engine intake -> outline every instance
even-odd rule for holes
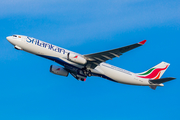
[[[67,55],[67,59],[76,63],[82,64],[86,64],[87,62],[88,61],[84,58],[82,56],[71,53],[68,53]]]
[[[59,66],[51,65],[50,68],[50,72],[57,75],[66,76],[67,77],[69,73],[68,71],[67,71],[63,68]]]

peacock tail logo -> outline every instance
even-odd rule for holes
[[[143,73],[138,74],[138,77],[143,78],[155,79],[159,79],[161,77],[161,73],[162,71],[167,69],[169,65],[168,65],[164,68],[152,68],[147,71]]]
[[[60,68],[56,69],[59,70],[60,70]]]
[[[75,56],[73,57],[76,58],[79,56],[77,55]]]

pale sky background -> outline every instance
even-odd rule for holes
[[[5,120],[72,120],[132,120],[172,119],[179,120],[180,100],[179,74],[180,60],[179,54],[180,24],[180,1],[176,0],[120,0],[122,1],[114,0],[47,0],[7,0],[0,2],[0,44],[1,48],[0,57],[1,72],[0,87],[0,119]],[[107,62],[111,64],[136,73],[144,71],[163,61],[170,63],[170,66],[162,77],[176,77],[176,80],[165,83],[165,87],[158,87],[155,91],[147,87],[135,86],[120,84],[96,77],[90,77],[84,82],[78,81],[70,75],[66,77],[55,75],[49,72],[50,65],[58,65],[58,64],[40,57],[21,51],[15,50],[13,47],[5,38],[13,34],[17,34],[29,36],[39,39],[82,54],[88,54],[116,48],[139,42],[145,39],[148,41],[145,45],[124,54],[120,57]]]

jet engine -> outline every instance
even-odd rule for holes
[[[68,71],[67,71],[63,68],[59,66],[51,65],[50,67],[50,71],[51,73],[63,76],[66,76],[67,77],[69,73]]]
[[[84,58],[82,56],[71,53],[68,53],[67,55],[67,59],[73,62],[81,64],[86,64],[87,60]]]

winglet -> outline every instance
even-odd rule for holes
[[[144,45],[145,44],[147,40],[144,40],[138,43],[139,44]]]

